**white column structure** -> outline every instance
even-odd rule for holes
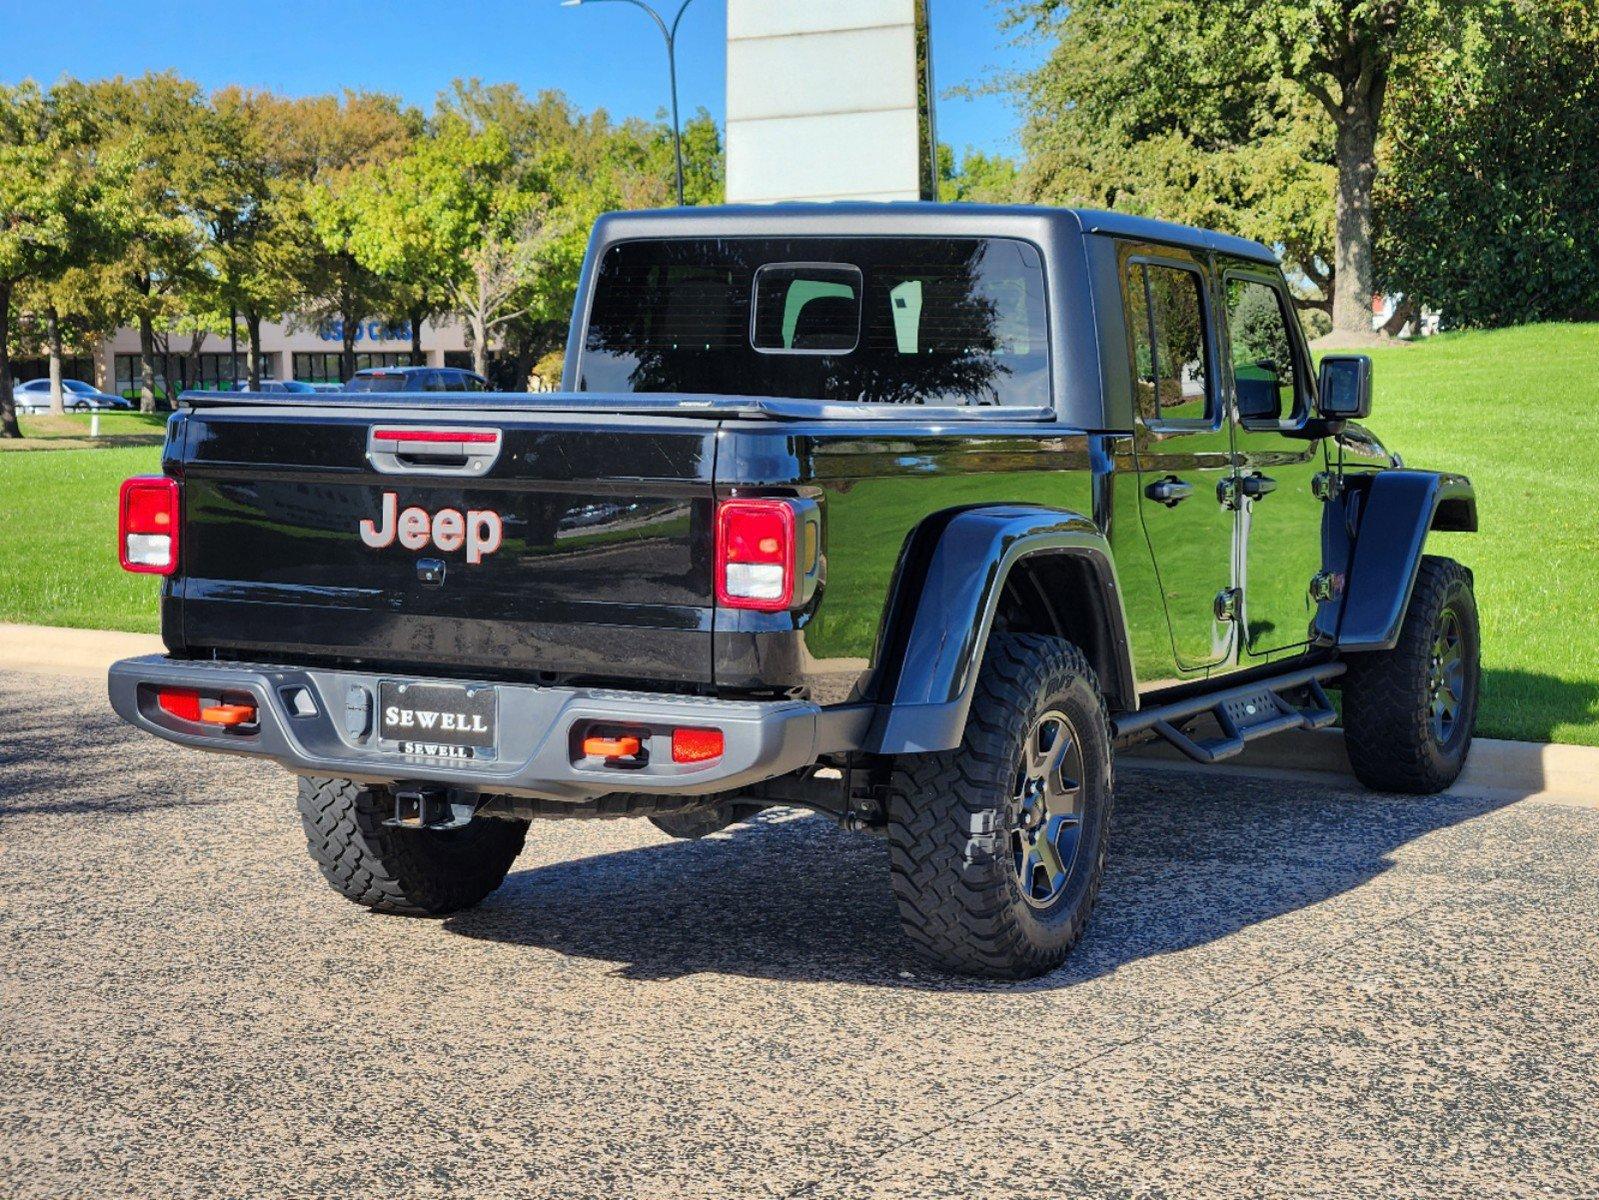
[[[924,97],[928,94],[918,66],[917,39],[926,37],[925,0],[727,0],[727,198],[729,202],[774,202],[788,200],[916,200],[922,198],[927,171]]]

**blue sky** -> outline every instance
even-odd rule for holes
[[[5,51],[0,77],[11,83],[26,75],[47,82],[66,72],[85,78],[172,68],[209,87],[235,82],[298,95],[354,87],[391,91],[425,107],[457,75],[520,83],[528,92],[556,86],[585,108],[604,106],[617,115],[651,115],[666,105],[665,62],[660,36],[644,14],[623,3],[563,9],[557,0],[457,0],[453,3],[282,0],[273,4],[140,0],[70,0],[66,3],[0,0],[0,28]],[[1000,11],[989,0],[932,0],[935,81],[940,91],[1031,65],[1038,52],[1015,48],[999,27]],[[724,109],[725,0],[693,0],[679,35],[680,94],[686,114],[703,105],[720,121]],[[940,100],[938,114],[940,138],[956,147],[1014,151],[1017,116],[1002,97]],[[674,12],[676,0],[656,0],[657,8]]]

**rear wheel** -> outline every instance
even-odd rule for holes
[[[904,931],[919,954],[952,971],[1003,978],[1028,978],[1056,968],[1080,939],[1094,906],[1103,874],[1112,805],[1112,762],[1107,716],[1092,670],[1076,646],[1041,635],[993,634],[988,646],[961,746],[953,751],[902,757],[895,764],[890,783],[888,828],[893,884]]]
[[[462,827],[445,830],[412,829],[384,824],[394,813],[394,795],[386,789],[345,779],[300,777],[298,805],[311,854],[331,886],[348,899],[376,911],[417,916],[443,915],[477,904],[500,885],[522,847],[527,827],[525,821],[481,817]]]
[[[1346,748],[1356,776],[1371,789],[1429,795],[1449,787],[1460,774],[1470,748],[1477,711],[1480,669],[1480,632],[1470,573],[1452,559],[1430,556],[1422,562],[1397,644],[1391,650],[1349,655],[1342,683]]]

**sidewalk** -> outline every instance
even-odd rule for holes
[[[0,622],[0,670],[22,671],[79,677],[104,677],[110,663],[120,658],[165,652],[159,636],[118,632],[17,624]]]

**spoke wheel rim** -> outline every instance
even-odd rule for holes
[[[1449,741],[1459,727],[1465,699],[1467,670],[1465,641],[1462,623],[1453,608],[1446,608],[1442,614],[1430,654],[1429,667],[1429,719],[1433,734],[1441,744]]]
[[[1011,853],[1020,893],[1030,906],[1044,909],[1058,900],[1071,880],[1081,847],[1085,801],[1082,743],[1068,716],[1056,709],[1040,715],[1028,731],[1017,770],[1013,798],[1015,821],[1010,836]]]

